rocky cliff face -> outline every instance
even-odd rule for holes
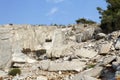
[[[120,75],[119,76],[120,59],[119,55],[120,45],[120,41],[119,34],[120,36],[120,31],[116,31],[112,33],[108,34],[101,33],[101,32],[100,28],[96,25],[89,25],[85,26],[82,24],[78,25],[73,25],[72,27],[68,27],[64,28],[53,26],[46,26],[18,25],[6,25],[0,26],[0,69],[4,71],[0,71],[0,75],[4,75],[5,79],[9,79],[8,75],[7,75],[9,67],[19,67],[22,71],[21,75],[12,77],[13,80],[15,80],[19,79],[23,80],[27,78],[29,80],[60,80],[100,80],[98,79],[105,80],[112,80],[117,79]]]
[[[53,36],[52,35],[54,34],[54,30],[57,28],[53,27],[41,27],[37,26],[25,25],[4,25],[0,27],[0,56],[1,54],[0,59],[0,68],[4,68],[9,61],[12,61],[12,56],[14,57],[18,57],[19,60],[19,56],[23,54],[20,54],[23,52],[20,52],[24,49],[22,48],[27,49],[34,50],[38,50],[42,48],[44,48],[44,46],[43,46],[45,42],[46,39],[52,39]],[[24,58],[23,56],[23,62],[24,60],[25,56]]]
[[[7,27],[9,28],[0,27],[0,67],[1,69],[7,67],[9,67],[11,63],[12,53],[12,36],[13,36],[11,32],[11,28]]]

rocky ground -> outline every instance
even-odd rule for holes
[[[49,27],[43,26],[21,25],[4,25],[0,27],[0,76],[0,80],[120,80],[120,31],[115,31],[109,34],[105,34],[101,32],[101,29],[97,26],[99,25],[89,25],[85,26],[82,24],[78,25],[73,25],[65,28],[53,26]],[[7,74],[11,68],[18,68],[22,71],[20,75],[13,76]]]

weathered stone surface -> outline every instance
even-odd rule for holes
[[[26,63],[24,62],[33,63],[37,61],[30,58],[26,55],[22,53],[14,53],[12,56],[12,62],[13,62]]]
[[[93,38],[94,30],[93,28],[89,29],[85,30],[87,31],[83,31],[83,32],[76,35],[76,41],[78,42],[82,42]]]
[[[96,78],[100,76],[102,71],[105,70],[103,73],[102,78],[104,74],[105,79],[113,79],[114,75],[114,71],[111,77],[106,77],[105,73],[108,73],[110,69],[113,70],[112,68],[116,71],[120,71],[120,66],[119,53],[120,51],[115,49],[119,49],[119,43],[115,40],[118,38],[118,42],[119,40],[118,36],[120,32],[115,32],[115,36],[111,34],[110,33],[111,37],[100,32],[97,36],[99,37],[98,41],[97,38],[95,41],[95,27],[84,26],[73,31],[71,26],[69,29],[56,27],[44,27],[40,26],[24,25],[15,25],[9,26],[11,25],[6,25],[2,27],[0,27],[0,69],[4,69],[7,73],[8,69],[8,68],[5,67],[9,67],[11,62],[15,63],[11,66],[18,67],[20,67],[22,74],[14,79],[25,79],[25,78],[31,80],[34,78],[40,80],[55,79],[59,79],[63,80],[63,78],[67,80],[71,79],[76,80],[97,80]],[[40,50],[45,49],[46,50],[44,54],[39,53],[41,52],[35,52]],[[75,76],[76,71],[81,72],[76,75]],[[33,60],[35,59],[39,59],[39,61]],[[28,51],[28,53],[26,49],[30,50]],[[117,46],[117,48],[113,48]],[[23,51],[26,50],[26,52]],[[106,39],[101,39],[104,38]],[[106,54],[109,53],[108,55]],[[118,56],[117,58],[115,57]],[[0,74],[1,76],[1,71]],[[112,66],[111,65],[112,62]]]
[[[13,62],[17,62],[21,63],[24,62],[31,62],[29,63],[35,62],[33,60],[28,57],[28,56],[23,53],[22,52],[22,46],[20,46],[20,43],[16,42],[15,44],[14,42],[12,49],[13,53],[12,56],[12,60]],[[17,45],[17,43],[18,43],[18,44]]]
[[[120,71],[116,71],[115,76],[115,80],[120,80]]]
[[[118,71],[120,71],[120,57],[118,56],[117,55],[116,59],[117,60],[112,63],[114,68]]]
[[[43,76],[38,76],[36,80],[48,80],[47,77]]]
[[[49,60],[42,60],[41,62],[40,60],[38,67],[43,70],[48,70],[49,66],[50,66],[50,62],[52,61]]]
[[[120,38],[118,38],[115,45],[115,49],[120,49]]]
[[[85,62],[75,61],[69,61],[57,62],[45,60],[43,62],[42,60],[39,64],[41,70],[42,69],[50,71],[81,71],[86,67],[86,63]]]
[[[8,40],[13,37],[13,34],[9,33],[1,33],[0,35],[0,39],[3,40]]]
[[[79,77],[77,76],[70,80],[99,80],[97,79],[96,78],[85,75],[80,75]]]
[[[11,66],[16,67],[22,67],[26,64],[22,63],[18,63],[20,62],[16,63],[18,62],[15,63]]]
[[[0,28],[0,53],[1,51],[0,56],[0,68],[4,68],[6,66],[10,66],[10,64],[6,65],[7,63],[11,63],[12,59],[15,62],[33,62],[35,61],[31,59],[27,56],[22,53],[21,53],[24,47],[25,49],[27,48],[31,50],[31,51],[34,50],[38,50],[42,48],[46,48],[47,49],[53,47],[51,46],[47,46],[47,48],[44,44],[46,39],[51,39],[51,41],[54,33],[55,28],[56,29],[55,27],[40,27],[42,26],[33,27],[30,25],[6,25],[1,27]],[[49,45],[48,43],[47,45]],[[12,54],[13,52],[13,56]],[[4,60],[4,64],[3,62]]]
[[[3,71],[0,70],[0,77],[3,77],[7,75],[7,73]]]
[[[13,29],[13,27],[9,25],[3,25],[1,26],[0,27],[0,34],[3,33],[8,33],[12,31]]]
[[[112,45],[112,43],[107,43],[103,44],[100,44],[99,47],[99,54],[107,54],[109,52]]]
[[[108,38],[111,39],[116,40],[120,35],[120,30],[116,31],[115,31],[109,34],[108,33]]]
[[[119,63],[117,62],[112,62],[112,66],[115,71],[119,65]]]
[[[120,63],[120,57],[118,55],[116,58],[116,62]]]
[[[80,57],[91,58],[95,57],[98,53],[97,52],[93,50],[90,50],[82,48],[80,50],[76,50],[75,54],[76,53],[75,55],[80,56]]]
[[[8,67],[11,66],[9,64],[9,62],[11,62],[12,53],[11,50],[11,46],[9,42],[10,41],[0,41],[0,68],[4,68],[5,66]],[[6,66],[8,63],[9,66]]]
[[[105,65],[109,64],[110,63],[117,58],[115,57],[117,56],[108,56],[104,58],[102,64]]]
[[[112,66],[115,70],[119,70],[120,72],[120,64],[119,66],[120,62],[120,57],[118,55],[116,58],[116,61],[112,62]]]
[[[116,69],[116,71],[120,71],[120,65],[118,65]]]
[[[51,57],[60,57],[62,55],[64,48],[63,49],[65,42],[64,43],[65,39],[65,35],[63,31],[62,33],[62,31],[58,29],[58,30],[55,31],[53,37],[53,44],[52,48]]]
[[[97,68],[97,66],[93,68],[82,72],[82,74],[87,75],[93,77],[99,77],[100,76],[103,69],[103,67],[98,66]]]
[[[76,40],[78,43],[86,41],[94,38],[94,34],[96,34],[100,31],[98,26],[97,28],[94,24],[94,28],[93,26],[90,26],[84,27],[84,24],[80,24],[82,25],[78,25],[76,26],[76,30],[75,34],[76,32],[75,38],[76,36]]]
[[[53,62],[50,64],[49,71],[82,71],[85,67],[85,62],[78,62],[70,61],[72,62],[64,61],[66,62],[56,63]]]
[[[5,68],[10,67],[11,59],[12,55],[12,51],[11,48],[12,50],[12,45],[11,41],[12,35],[10,32],[10,30],[2,27],[0,27],[0,68],[4,68],[7,67]]]
[[[29,25],[25,26],[21,27],[23,28],[19,27],[17,27],[19,28],[13,31],[14,35],[13,40],[14,44],[13,42],[13,49],[17,47],[18,48],[19,46],[20,49],[19,50],[23,49],[24,48],[28,48],[32,50],[37,50],[44,47],[43,45],[44,45],[46,39],[52,39],[52,36],[54,32],[54,28],[52,26],[51,28],[47,27],[33,27]]]
[[[110,67],[107,67],[103,69],[101,76],[101,80],[116,80],[115,77],[115,73],[114,69]]]
[[[100,76],[103,69],[103,67],[95,67],[93,68],[88,70],[82,71],[84,72],[79,73],[76,75],[75,76],[72,80],[78,80],[82,77],[80,76],[86,75],[92,77],[99,77]]]
[[[106,34],[102,33],[98,33],[95,38],[95,39],[100,40],[98,39],[102,39],[106,37]]]
[[[61,42],[59,40],[52,43],[57,43],[55,45],[53,44],[52,47],[47,50],[47,57],[51,58],[52,57],[52,58],[60,58],[60,57],[69,56],[73,55],[75,51],[75,48],[74,45],[75,45],[74,43],[71,42],[71,43],[66,44],[65,42],[66,40],[64,41],[63,39]],[[62,36],[62,35],[61,35]],[[63,36],[64,36],[64,35]],[[63,38],[64,39],[64,38]]]

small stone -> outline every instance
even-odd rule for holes
[[[96,56],[98,53],[97,52],[93,50],[89,50],[84,48],[79,49],[81,50],[76,50],[75,54],[76,52],[75,56],[76,55],[80,57],[88,58],[92,58]]]
[[[116,59],[116,56],[107,56],[107,57],[103,59],[103,65],[106,65],[110,63]]]
[[[107,52],[109,52],[112,45],[112,43],[107,43],[99,45],[99,54],[104,55],[109,53]]]
[[[47,77],[43,76],[39,76],[38,75],[37,80],[48,80]]]
[[[58,72],[61,76],[62,72],[61,71]]]
[[[120,49],[120,37],[119,37],[116,42],[115,47],[115,49]]]
[[[91,77],[91,79],[84,79],[87,80],[92,80],[92,77],[99,77],[100,76],[103,69],[103,67],[94,67],[94,68],[86,70],[82,72],[81,72],[74,76],[72,80],[85,80],[80,78],[83,78],[84,75]],[[93,78],[93,80],[94,80],[94,79]],[[96,79],[95,78],[95,80],[96,80]]]
[[[0,71],[0,77],[2,77],[7,75],[7,73],[1,70]]]
[[[95,38],[98,39],[96,40],[102,39],[106,37],[106,34],[102,33],[98,33]]]
[[[96,78],[85,75],[80,75],[79,77],[75,77],[71,80],[99,80],[97,79]]]
[[[116,71],[115,76],[116,80],[120,80],[120,71]]]

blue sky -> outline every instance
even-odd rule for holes
[[[96,9],[98,6],[103,8],[104,10],[106,7],[106,5],[105,0],[0,0],[0,24],[6,24],[10,23],[17,24],[52,24],[56,23],[57,24],[71,24],[75,23],[75,20],[79,18],[84,18],[82,17],[93,20],[97,22],[100,22],[98,11]]]

